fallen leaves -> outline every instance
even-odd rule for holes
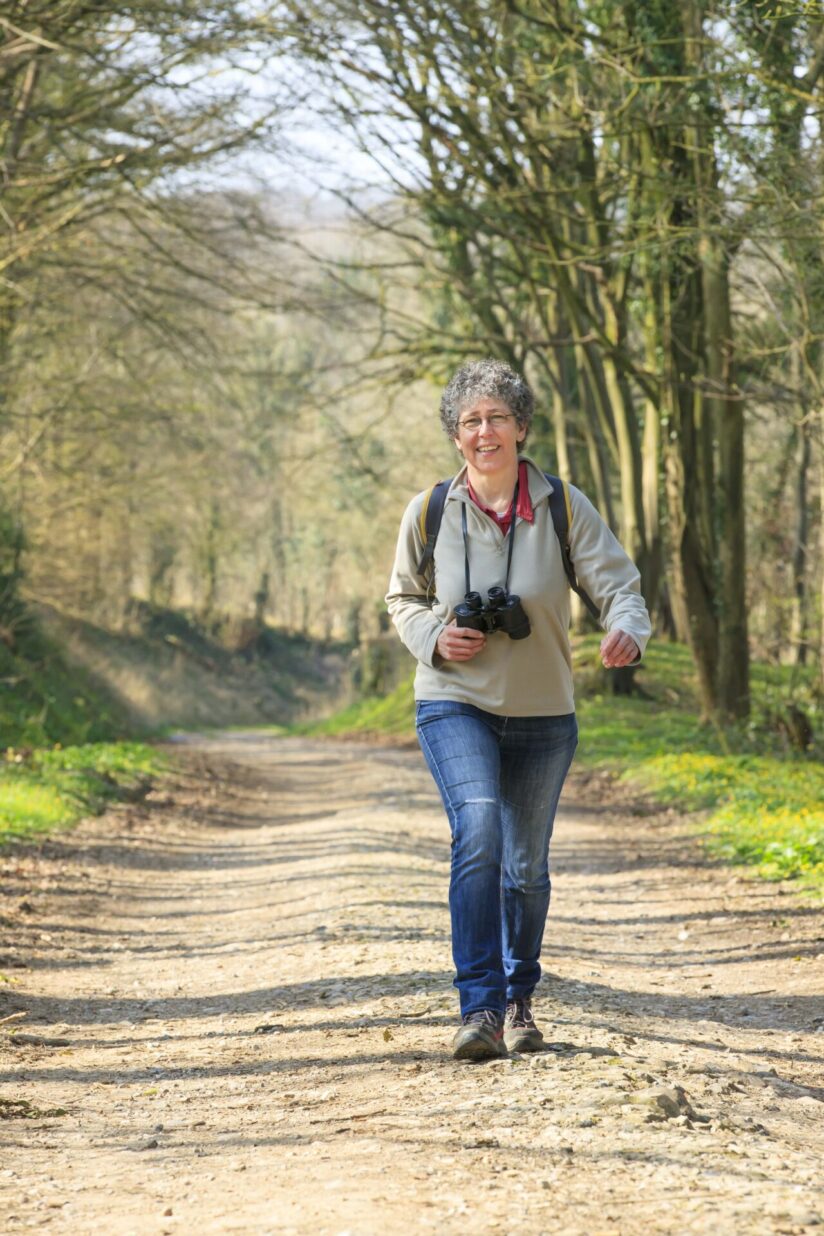
[[[20,1099],[9,1099],[0,1097],[0,1119],[35,1119],[67,1116],[67,1110],[63,1108],[40,1109],[31,1104],[28,1100]]]

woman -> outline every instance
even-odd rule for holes
[[[453,1039],[454,1057],[475,1060],[542,1048],[543,1037],[532,1015],[531,998],[541,973],[539,960],[550,895],[548,851],[558,799],[577,744],[569,637],[569,591],[548,502],[552,487],[533,460],[520,454],[534,412],[533,394],[523,378],[500,361],[485,360],[465,365],[452,377],[441,399],[441,422],[464,462],[447,495],[434,555],[434,576],[426,582],[417,572],[422,553],[421,515],[426,494],[415,497],[403,516],[387,604],[401,639],[418,661],[415,685],[417,731],[422,750],[444,802],[452,833],[450,903],[453,954],[463,1022]],[[639,660],[651,631],[636,569],[587,498],[571,485],[570,547],[579,581],[597,604],[607,635],[601,645],[602,662],[611,668]],[[499,630],[483,616],[472,626],[461,625],[464,595],[475,590],[484,598],[497,585],[519,598],[528,624]]]

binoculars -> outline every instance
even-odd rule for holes
[[[512,639],[522,639],[528,637],[531,631],[529,620],[522,606],[520,597],[510,594],[503,587],[497,586],[488,589],[486,605],[478,592],[468,592],[465,596],[464,601],[455,607],[456,625],[490,633],[502,631]]]

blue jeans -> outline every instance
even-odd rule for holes
[[[530,995],[541,977],[539,958],[550,898],[548,850],[559,796],[578,741],[575,713],[558,716],[500,717],[463,702],[418,701],[415,720],[420,745],[444,802],[452,834],[451,870],[449,899],[452,929],[452,947],[462,1016],[484,1008],[503,1013],[507,1001]]]

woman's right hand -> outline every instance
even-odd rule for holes
[[[436,650],[445,661],[468,661],[482,651],[486,643],[486,636],[484,632],[470,628],[458,627],[455,618],[443,630],[436,643]]]

